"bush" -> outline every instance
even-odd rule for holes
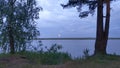
[[[38,63],[50,65],[53,65],[65,63],[67,61],[72,60],[71,55],[67,53],[57,51],[59,50],[63,47],[62,46],[57,44],[53,44],[49,49],[47,48],[46,47],[47,51],[42,51],[34,52],[30,51],[32,52],[29,51],[21,52],[18,53],[27,57],[27,59],[31,60],[33,63],[33,61]]]
[[[44,64],[52,65],[61,64],[67,61],[71,60],[71,56],[67,53],[58,52],[54,53],[50,52],[45,52],[44,54],[43,52],[41,59],[41,63]]]

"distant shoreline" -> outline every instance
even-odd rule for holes
[[[97,38],[35,38],[32,40],[95,40]],[[120,40],[120,38],[108,38],[108,40]]]

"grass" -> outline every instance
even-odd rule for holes
[[[23,52],[19,52],[13,55],[9,54],[0,54],[0,68],[120,68],[120,56],[114,55],[101,55],[89,56],[89,50],[87,49],[85,49],[83,53],[84,53],[84,56],[81,58],[77,58],[73,60],[70,55],[70,54],[62,52],[58,52],[58,50],[62,47],[56,45],[52,46],[49,50],[48,48],[48,51],[32,52],[27,51]]]
[[[13,56],[25,56],[26,58],[29,62],[25,62],[25,60],[23,64],[22,60],[19,64],[17,61],[13,62],[5,63],[7,64],[1,64],[0,62],[0,68],[120,68],[120,56],[112,55],[102,55],[90,56],[89,58],[85,59],[80,58],[79,60],[79,58],[75,60],[72,60],[69,54],[67,53],[63,53],[59,52],[55,53],[47,52],[42,53],[30,52],[24,52],[20,53],[21,52],[17,53]],[[0,54],[0,58],[6,57],[10,57],[12,55],[8,54]]]
[[[24,52],[22,53],[17,53],[19,54],[27,57],[27,59],[33,62],[38,63],[44,64],[47,65],[45,64],[49,65],[53,65],[65,63],[65,62],[73,59],[71,57],[68,53],[58,52],[53,53],[55,52],[44,52],[40,53],[36,52]]]
[[[8,54],[2,53],[0,54],[0,58],[4,57],[8,57],[12,54]]]
[[[41,50],[36,52],[30,51],[25,51],[17,52],[16,54],[12,55],[8,54],[4,54],[4,53],[0,55],[0,57],[8,57],[8,58],[12,56],[12,59],[17,57],[17,58],[21,59],[22,58],[26,59],[33,63],[37,63],[47,65],[53,65],[62,64],[68,61],[72,60],[71,55],[67,53],[61,52],[58,51],[62,48],[62,46],[57,44],[54,44],[49,48],[46,47],[47,51],[45,51]]]

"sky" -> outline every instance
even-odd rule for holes
[[[92,16],[90,15],[86,18],[79,18],[79,13],[76,8],[76,7],[69,8],[65,9],[62,8],[60,4],[65,4],[69,1],[67,0],[37,0],[38,5],[42,7],[43,9],[44,10],[40,12],[40,19],[37,20],[37,26],[40,32],[40,38],[63,38],[70,38],[72,37],[77,38],[94,37],[95,39],[96,33],[96,13]],[[61,49],[65,52],[66,52],[70,53],[73,56],[82,56],[83,54],[83,50],[87,48],[88,50],[89,48],[91,55],[94,51],[94,45],[95,41],[93,40],[74,40],[76,41],[70,40],[65,41],[63,40],[45,40],[43,41],[42,39],[42,43],[47,47],[55,43],[59,44],[60,45],[65,46]],[[120,14],[120,0],[112,3],[111,4],[111,13],[110,32],[109,36],[112,37],[119,37],[120,39],[120,20],[119,22]],[[115,53],[120,55],[120,49],[119,51],[120,46],[118,45],[119,43],[120,45],[119,40],[109,40],[108,43],[107,52],[110,53]],[[84,9],[86,9],[85,7]]]
[[[76,37],[74,38],[79,37],[95,37],[96,35],[96,13],[92,16],[90,15],[86,18],[79,18],[79,13],[76,8],[76,7],[69,8],[65,9],[62,8],[60,4],[66,4],[68,0],[37,0],[37,4],[43,8],[43,11],[40,12],[40,19],[37,20],[37,26],[40,31],[40,37],[44,38],[48,37],[46,38],[57,37],[55,38],[62,37]],[[115,1],[117,2],[112,2],[111,7],[111,17],[110,28],[110,32],[109,37],[120,37],[120,20],[119,22],[120,14],[120,6],[119,8],[120,4],[119,5],[120,1]]]

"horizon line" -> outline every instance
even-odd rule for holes
[[[68,37],[64,38],[35,38],[32,40],[95,40],[96,38],[92,37],[88,37],[84,38],[86,37],[82,38],[69,38],[71,37],[67,38]],[[120,38],[116,38],[113,37],[109,38],[107,39],[109,40],[120,40]]]

